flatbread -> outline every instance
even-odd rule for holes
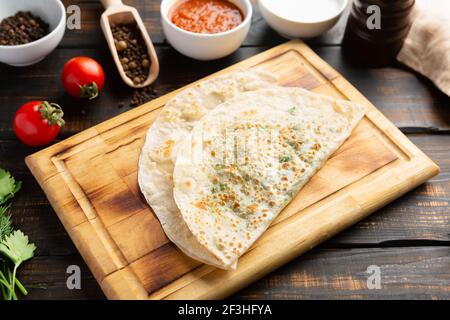
[[[181,140],[188,135],[193,127],[205,114],[224,102],[243,92],[265,88],[276,84],[277,79],[269,73],[255,70],[234,72],[202,82],[183,91],[166,104],[149,130],[139,159],[138,180],[140,188],[145,198],[158,218],[168,238],[180,248],[186,254],[197,260],[218,266],[222,266],[210,252],[200,245],[185,224],[173,199],[173,180],[172,176],[175,158]]]
[[[283,88],[279,87],[244,93],[224,103],[209,113],[197,123],[178,151],[174,174],[174,199],[186,224],[199,243],[214,256],[214,264],[226,269],[233,268],[239,258],[261,235],[282,210],[328,159],[344,142],[365,113],[365,107],[351,102],[338,100],[297,88]]]

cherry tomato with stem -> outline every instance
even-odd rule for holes
[[[33,101],[23,105],[16,111],[13,122],[13,128],[16,135],[20,141],[29,146],[40,146],[48,144],[54,140],[59,133],[61,127],[66,123],[63,119],[64,113],[62,109],[59,105],[45,101]]]
[[[87,57],[75,57],[70,60],[64,65],[62,73],[62,81],[65,89],[72,97],[93,99],[98,96],[104,85],[105,77],[104,71],[101,65],[94,59]]]

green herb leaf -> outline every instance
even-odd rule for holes
[[[294,141],[289,141],[288,143],[293,149],[298,150],[298,144]]]
[[[15,290],[16,284],[19,291],[26,296],[27,291],[16,277],[17,270],[22,262],[33,257],[36,247],[33,243],[29,243],[28,237],[20,230],[13,231],[10,217],[6,213],[12,203],[9,201],[21,187],[21,182],[15,180],[9,172],[0,168],[0,295],[6,300],[18,300]],[[10,263],[1,258],[8,258],[13,262],[14,266],[10,269]]]
[[[1,252],[11,259],[13,263],[17,266],[22,262],[27,260],[33,257],[36,246],[32,243],[30,244],[27,236],[20,230],[17,230],[5,237],[5,238],[0,244],[0,252]]]
[[[296,107],[295,106],[291,107],[289,110],[288,108],[288,112],[292,115],[295,113],[296,109]]]
[[[290,161],[290,157],[286,156],[283,157],[279,160],[281,164],[282,163]]]
[[[21,182],[19,181],[15,181],[14,177],[7,171],[0,168],[0,205],[2,205],[12,198],[17,191],[21,188]]]
[[[1,241],[7,236],[12,233],[13,229],[11,223],[11,221],[10,216],[6,215],[6,211],[8,210],[10,205],[6,205],[8,206],[0,206],[0,241]]]

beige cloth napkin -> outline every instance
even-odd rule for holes
[[[429,78],[446,94],[450,97],[450,0],[416,0],[416,4],[412,14],[413,22],[411,29],[400,52],[397,57],[398,60]]]

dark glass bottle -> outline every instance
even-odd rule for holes
[[[411,12],[416,0],[354,0],[344,35],[343,46],[343,50],[346,57],[351,61],[373,67],[381,67],[390,65],[398,54],[409,31],[411,24]],[[379,17],[379,21],[375,20]]]

